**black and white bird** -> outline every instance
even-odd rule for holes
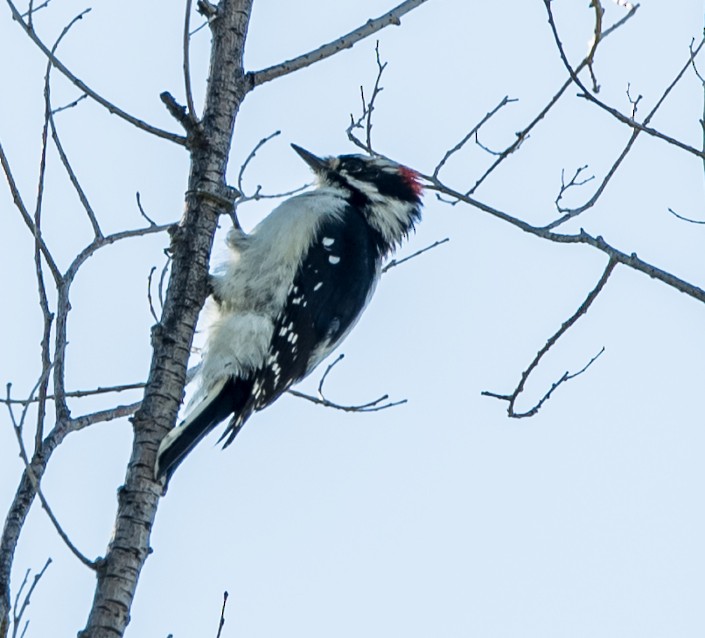
[[[222,438],[228,446],[251,415],[272,403],[292,385],[312,372],[345,338],[367,305],[379,279],[382,262],[414,228],[420,217],[422,187],[417,172],[385,159],[355,155],[321,158],[295,145],[291,145],[317,175],[317,189],[289,198],[272,211],[249,235],[234,227],[227,236],[231,259],[211,277],[216,316],[210,326],[198,375],[200,387],[183,422],[166,435],[159,448],[155,476],[170,476],[194,446],[221,421],[231,418]]]

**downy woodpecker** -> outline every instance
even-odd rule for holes
[[[194,446],[221,421],[231,419],[221,439],[229,446],[251,414],[268,406],[295,383],[308,375],[347,335],[360,316],[373,293],[383,261],[414,228],[420,217],[422,187],[417,172],[384,159],[357,155],[320,158],[298,146],[291,145],[317,176],[317,189],[289,198],[270,213],[249,235],[234,227],[229,233],[230,260],[211,277],[216,315],[209,329],[199,373],[200,387],[183,422],[166,435],[159,447],[155,475],[169,477]]]

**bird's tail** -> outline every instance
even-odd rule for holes
[[[203,399],[189,415],[176,427],[165,436],[160,445],[155,466],[155,475],[157,479],[166,476],[168,481],[177,467],[197,444],[215,427],[229,416],[240,411],[244,399],[246,395],[239,379],[227,378],[211,388]]]

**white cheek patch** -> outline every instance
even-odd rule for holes
[[[414,204],[391,197],[386,197],[380,194],[374,184],[349,176],[345,176],[350,185],[364,194],[370,201],[372,206],[367,208],[365,212],[370,225],[380,232],[386,242],[390,247],[398,245],[408,230],[412,214],[416,207]]]

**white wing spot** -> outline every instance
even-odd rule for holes
[[[323,246],[329,248],[327,247],[331,247],[334,243],[336,241],[332,238],[328,237],[324,237],[322,240]]]
[[[341,259],[340,258],[339,256],[338,256],[333,255],[329,256],[329,262],[334,265],[339,263]]]
[[[323,284],[322,282],[318,282],[314,287],[313,291],[314,290],[315,291],[319,290],[322,286]],[[305,303],[304,305],[306,305]]]

